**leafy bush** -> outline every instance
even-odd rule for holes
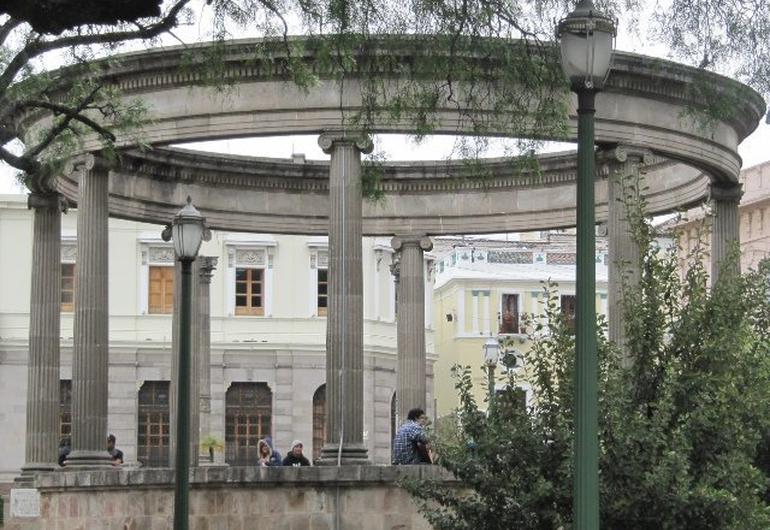
[[[597,326],[599,376],[601,527],[615,530],[770,529],[770,263],[745,276],[729,272],[738,253],[734,253],[713,289],[708,287],[700,253],[696,251],[684,278],[679,274],[676,252],[660,250],[652,241],[651,228],[642,222],[636,234],[642,246],[640,283],[625,290],[627,351],[622,353],[606,340],[604,321]],[[435,441],[442,465],[462,481],[459,488],[425,480],[406,484],[427,519],[438,529],[569,529],[572,517],[574,337],[559,310],[555,286],[547,284],[544,316],[529,318],[528,331],[534,346],[525,358],[527,375],[535,396],[535,405],[523,408],[515,385],[522,376],[512,369],[506,376],[506,388],[495,397],[487,415],[474,400],[469,367],[455,367],[456,387],[461,401],[452,430],[445,426]],[[620,363],[621,354],[629,357],[630,363]]]

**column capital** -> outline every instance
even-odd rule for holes
[[[200,279],[203,283],[210,283],[213,275],[213,272],[216,268],[218,261],[218,257],[210,256],[198,256],[199,263],[199,267]]]
[[[78,171],[102,170],[105,171],[110,169],[112,165],[106,158],[98,153],[87,153],[72,160],[68,164],[69,171],[73,170]]]
[[[739,203],[743,195],[742,184],[736,184],[720,185],[713,182],[710,186],[710,196],[711,200],[729,202]]]
[[[623,163],[627,161],[636,159],[640,162],[646,164],[651,164],[654,158],[652,151],[647,148],[623,144],[608,145],[600,146],[597,152],[597,159],[601,161],[605,161],[609,162],[613,161]]]
[[[351,145],[358,149],[361,153],[366,154],[371,153],[373,149],[373,143],[370,136],[357,130],[346,130],[341,129],[337,130],[328,130],[323,132],[318,139],[318,144],[326,154],[330,154],[336,144]]]
[[[40,193],[34,192],[29,194],[27,203],[28,209],[48,209],[64,213],[68,210],[68,203],[65,197],[57,192],[45,193]]]
[[[432,240],[426,235],[406,235],[404,236],[394,236],[391,241],[391,245],[394,250],[398,252],[405,246],[417,246],[425,252],[431,251],[433,247]]]
[[[641,165],[649,165],[653,163],[654,159],[653,153],[648,149],[631,145],[619,144],[601,146],[596,153],[596,160],[599,165],[598,172],[601,176],[606,177],[619,165],[628,162],[635,162]]]

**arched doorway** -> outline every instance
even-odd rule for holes
[[[225,459],[228,464],[234,466],[256,465],[257,460],[257,448],[259,440],[267,436],[271,436],[272,398],[272,392],[266,383],[238,382],[231,384],[227,391],[226,396],[225,439],[226,444]]]
[[[322,384],[315,392],[313,396],[313,414],[312,418],[313,426],[312,454],[314,460],[320,457],[321,452],[326,436],[326,415],[325,411],[326,401],[326,385]]]
[[[169,407],[169,389],[170,383],[166,381],[145,381],[139,391],[138,402],[137,459],[144,467],[169,467],[169,434],[170,430]]]
[[[70,438],[72,429],[72,380],[60,380],[60,387],[59,430],[60,441],[65,438]]]

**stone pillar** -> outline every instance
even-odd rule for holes
[[[432,241],[426,236],[396,237],[391,240],[391,246],[400,254],[399,259],[397,329],[397,389],[398,417],[402,419],[406,418],[410,409],[418,407],[426,411],[426,357],[425,334],[425,293],[424,252],[432,250]]]
[[[25,460],[20,481],[30,480],[35,472],[52,470],[57,466],[59,433],[60,302],[61,290],[61,214],[67,207],[66,200],[57,193],[31,193],[28,198],[28,207],[34,209],[33,234],[33,252],[31,278],[28,377],[26,408]]]
[[[331,155],[329,185],[329,304],[327,320],[326,353],[326,441],[318,463],[330,465],[368,463],[367,450],[363,441],[363,307],[361,153],[372,152],[371,139],[359,134],[341,131],[324,133],[319,138],[319,144],[324,151]]]
[[[712,183],[710,190],[712,205],[711,258],[711,286],[715,285],[724,266],[723,261],[728,255],[732,245],[739,242],[740,234],[740,220],[738,212],[738,207],[743,193],[741,184],[722,186]],[[740,272],[740,262],[733,263],[734,272]]]
[[[210,283],[218,261],[218,257],[199,257],[199,279],[200,285],[199,290],[198,303],[200,318],[199,343],[198,351],[199,375],[199,434],[204,437],[212,435],[210,422],[211,404],[211,397],[210,320]],[[209,458],[207,452],[205,454],[198,448],[200,455],[199,462]]]
[[[633,209],[639,205],[640,191],[643,186],[642,165],[652,163],[652,155],[648,150],[624,146],[619,146],[601,151],[597,154],[599,171],[607,178],[608,194],[608,314],[609,338],[621,349],[623,361],[627,363],[625,327],[625,314],[623,300],[624,286],[631,288],[639,283],[640,276],[639,263],[640,249],[631,232],[631,216],[642,211]]]
[[[169,463],[173,468],[175,462],[177,433],[176,429],[177,393],[180,347],[181,295],[182,276],[181,269],[181,262],[175,261],[174,296],[172,320],[171,375],[169,401],[170,408],[169,413],[170,426]],[[200,360],[200,339],[201,317],[199,308],[201,281],[192,281],[190,330],[192,334],[191,341],[191,380],[189,400],[192,405],[200,402],[199,386]],[[200,409],[196,406],[190,406],[190,467],[198,467],[199,447]],[[200,278],[200,258],[192,262],[192,278]]]
[[[72,451],[65,462],[68,467],[83,468],[111,467],[111,457],[106,450],[108,403],[109,336],[108,283],[108,190],[109,186],[108,169],[101,160],[88,156],[79,181],[77,232],[77,264],[75,269],[74,325],[72,380]]]

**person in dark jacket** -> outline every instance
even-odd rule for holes
[[[273,445],[272,437],[268,436],[263,439],[272,452],[270,457],[269,464],[271,466],[282,466],[282,456],[280,452]]]
[[[61,439],[59,446],[58,457],[58,465],[64,468],[66,459],[71,450],[71,438],[68,436]]]
[[[300,440],[295,440],[292,444],[292,448],[288,455],[284,459],[282,465],[285,466],[310,466],[311,464],[307,458],[302,454],[303,448],[303,444]]]
[[[124,455],[122,451],[115,446],[116,442],[116,438],[114,434],[109,434],[107,440],[107,450],[110,454],[112,458],[112,465],[116,467],[122,465],[124,462]]]

